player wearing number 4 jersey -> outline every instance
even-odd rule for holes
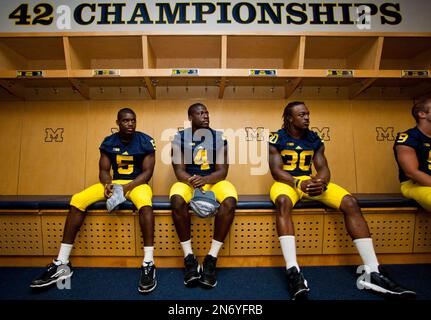
[[[153,260],[153,244],[154,222],[152,207],[152,191],[148,184],[152,176],[155,163],[155,147],[154,140],[146,134],[136,131],[136,116],[134,111],[128,108],[124,108],[117,113],[117,124],[119,128],[119,132],[106,137],[100,146],[99,177],[100,182],[74,195],[71,200],[69,211],[64,228],[63,237],[58,256],[48,267],[45,272],[31,283],[30,287],[34,288],[45,287],[70,277],[72,273],[69,258],[76,235],[86,216],[85,212],[88,206],[96,202],[108,199],[108,202],[118,196],[124,199],[130,199],[138,209],[140,225],[144,240],[144,258],[141,269],[141,274],[137,290],[142,293],[151,292],[156,287],[155,268]],[[116,195],[114,189],[124,194]],[[111,174],[111,167],[113,172],[113,180]]]
[[[269,139],[269,162],[271,173],[275,181],[270,190],[270,197],[277,207],[276,225],[282,251],[286,264],[286,272],[288,283],[288,290],[292,299],[304,298],[310,290],[296,259],[296,243],[294,233],[294,228],[291,215],[294,205],[303,198],[317,200],[332,208],[341,210],[344,214],[346,228],[361,256],[366,274],[358,280],[358,287],[394,296],[406,298],[415,297],[415,292],[403,288],[385,275],[377,259],[368,227],[355,198],[346,190],[330,181],[330,172],[324,152],[325,148],[323,142],[315,132],[309,130],[310,118],[309,111],[303,102],[291,102],[286,106],[283,116],[283,128],[276,132],[271,133]],[[316,170],[316,174],[312,175],[312,164]]]
[[[217,285],[216,274],[216,265],[218,253],[221,248],[233,221],[235,208],[238,198],[236,189],[229,181],[225,180],[228,173],[227,152],[227,142],[220,132],[214,130],[209,127],[209,113],[205,105],[198,103],[189,106],[188,115],[192,127],[181,131],[176,134],[172,143],[172,158],[173,168],[178,181],[172,185],[170,192],[170,200],[172,207],[172,214],[176,230],[184,252],[184,262],[185,268],[184,283],[187,287],[198,283],[207,288],[212,288]],[[191,216],[188,207],[195,187],[205,191],[212,191],[220,205],[215,215],[214,224],[214,233],[211,247],[201,266],[193,252],[191,242]]]
[[[401,183],[401,192],[407,198],[413,199],[419,203],[426,211],[431,212],[431,99],[426,99],[415,104],[412,109],[412,114],[417,124],[417,126],[397,135],[394,148],[395,157],[399,168],[399,179]]]

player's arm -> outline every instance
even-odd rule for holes
[[[155,152],[154,152],[145,156],[142,163],[142,173],[138,175],[135,179],[128,183],[124,185],[123,186],[123,191],[125,195],[128,191],[129,191],[140,185],[148,183],[151,178],[153,174],[155,163]]]
[[[228,172],[228,161],[227,147],[225,146],[217,151],[215,169],[212,173],[206,176],[195,175],[189,178],[189,182],[194,186],[192,187],[198,188],[202,187],[206,184],[214,184],[218,182],[226,179]]]
[[[186,164],[184,163],[184,159],[182,151],[180,145],[176,144],[172,144],[172,163],[175,175],[178,181],[185,183],[189,183],[188,179],[192,178],[190,174],[186,172]]]
[[[100,150],[99,169],[99,180],[105,187],[104,194],[106,198],[109,198],[112,193],[112,189],[113,187],[111,181],[112,183],[112,177],[110,172],[111,168],[111,162],[107,154],[101,151]]]
[[[295,187],[295,181],[293,176],[287,172],[283,170],[283,162],[281,156],[276,147],[269,145],[269,165],[271,173],[272,176],[274,180],[287,184],[293,187]]]
[[[396,145],[395,149],[397,156],[398,163],[404,172],[407,177],[420,185],[425,186],[431,187],[431,176],[419,170],[419,162],[415,150],[411,147],[404,145]]]
[[[280,154],[275,147],[270,145],[269,148],[269,165],[271,173],[274,179],[279,182],[285,183],[293,187],[298,187],[305,193],[311,196],[315,196],[321,194],[323,191],[322,182],[316,182],[314,179],[304,180],[301,181],[296,179],[291,175],[287,172],[283,170],[283,162]]]
[[[317,173],[315,177],[316,179],[320,179],[326,186],[329,183],[330,179],[330,172],[328,164],[326,157],[324,153],[325,149],[324,145],[321,145],[321,146],[316,152],[314,156],[313,162],[315,169]]]

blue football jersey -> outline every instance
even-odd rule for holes
[[[301,138],[302,139],[296,139],[288,134],[285,129],[281,129],[276,132],[271,132],[269,138],[269,144],[275,147],[279,151],[283,161],[283,169],[293,176],[310,175],[312,171],[311,168],[315,152],[323,145],[323,141],[316,132],[307,130]]]
[[[142,166],[143,160],[147,155],[155,152],[155,144],[154,139],[144,133],[135,131],[132,140],[126,145],[121,142],[119,133],[115,133],[105,138],[99,149],[107,155],[111,161],[113,172],[113,180],[133,180],[144,171]]]
[[[416,153],[419,164],[419,170],[431,176],[431,138],[422,133],[416,126],[404,132],[398,133],[394,145],[394,151],[398,166],[399,170],[399,178],[400,182],[409,180],[400,166],[399,166],[396,152],[395,151],[395,147],[398,145],[402,145],[410,147],[414,149]]]
[[[210,128],[208,129],[198,129],[193,136],[192,128],[187,128],[178,132],[174,137],[172,144],[181,148],[182,155],[172,155],[174,159],[181,156],[183,161],[186,165],[186,172],[192,175],[206,176],[214,172],[215,168],[217,152],[222,148],[227,147],[227,142],[220,131],[217,131]]]

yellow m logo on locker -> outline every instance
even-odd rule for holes
[[[377,137],[376,135],[376,140],[379,141],[393,141],[395,140],[394,131],[394,127],[385,127],[387,128],[380,127],[376,127]]]
[[[45,128],[45,142],[63,142],[63,138],[64,128],[55,128],[57,129],[49,128]]]
[[[246,141],[263,141],[264,139],[264,127],[257,127],[256,129],[251,127],[245,127],[246,135]]]
[[[328,127],[321,127],[323,128],[312,127],[311,130],[315,131],[323,141],[330,141],[330,134],[329,136],[330,128]]]

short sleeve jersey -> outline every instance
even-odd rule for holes
[[[217,156],[217,154],[222,148],[227,147],[227,140],[223,137],[222,132],[214,130],[210,128],[206,129],[199,129],[193,134],[191,128],[187,128],[180,131],[173,138],[172,145],[177,147],[176,150],[181,150],[181,154],[173,154],[173,159],[174,163],[179,163],[178,157],[182,157],[183,163],[186,163],[186,172],[192,175],[206,176],[214,172]]]
[[[292,137],[287,133],[285,129],[281,129],[276,132],[271,132],[269,138],[269,144],[274,147],[279,151],[283,161],[283,169],[293,176],[311,175],[311,170],[312,162],[315,152],[323,145],[323,141],[316,132],[309,130],[305,131],[302,137],[299,139]]]
[[[155,144],[154,139],[142,132],[135,132],[131,141],[127,144],[122,144],[119,133],[115,133],[105,138],[99,149],[108,156],[111,162],[113,171],[113,180],[133,180],[140,174],[143,172],[143,160],[146,156],[155,152]]]
[[[395,147],[399,145],[407,146],[412,148],[415,150],[419,164],[419,170],[428,174],[431,175],[431,138],[422,133],[416,126],[404,132],[398,133],[394,145],[394,150],[395,158],[397,162],[399,170],[399,177],[400,183],[409,180],[409,179],[404,172],[398,162],[397,154],[395,151]]]

